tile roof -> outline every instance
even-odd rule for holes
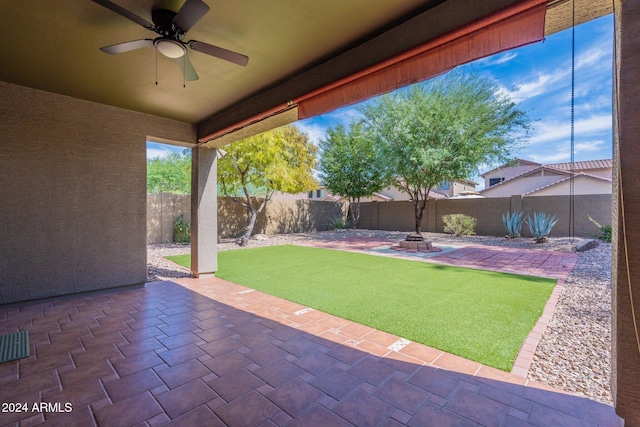
[[[513,160],[481,174],[480,176],[483,177],[488,174],[490,173],[501,169],[510,167],[518,165],[542,166],[542,164],[531,161],[524,159],[517,158]]]
[[[597,169],[603,169],[612,168],[612,159],[603,159],[601,160],[580,161],[574,163],[574,171]],[[552,167],[558,169],[569,171],[571,168],[571,162],[564,162],[566,163],[549,164],[546,166]]]

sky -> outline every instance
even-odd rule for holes
[[[543,163],[555,163],[570,161],[571,62],[571,50],[572,30],[568,29],[550,36],[541,42],[487,57],[459,67],[464,70],[473,70],[496,81],[503,92],[511,97],[521,110],[527,112],[533,129],[523,148],[512,154],[516,157]],[[612,79],[613,15],[609,15],[575,27],[575,161],[612,158]],[[357,120],[360,114],[357,105],[351,105],[317,117],[300,121],[295,124],[301,131],[306,132],[314,143],[325,137],[327,128]],[[173,151],[182,151],[182,147],[172,147],[161,144],[147,143],[147,157],[151,158],[165,155]],[[498,165],[482,165],[478,173],[487,171]],[[481,182],[478,175],[469,178]]]

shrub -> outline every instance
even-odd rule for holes
[[[507,238],[514,238],[519,237],[523,222],[523,212],[514,212],[513,215],[510,211],[502,215],[502,220],[505,227],[507,231]]]
[[[183,215],[179,215],[181,216],[174,220],[173,231],[173,239],[175,243],[179,243],[186,244],[190,243],[191,222],[184,222]]]
[[[452,233],[456,236],[467,235],[475,235],[474,229],[477,223],[477,219],[463,214],[452,214],[443,216],[444,227],[443,229],[445,233]]]
[[[350,223],[349,221],[345,221],[341,216],[335,216],[337,217],[332,218],[330,222],[330,226],[334,229],[342,230],[350,227]]]
[[[546,241],[548,236],[558,220],[555,214],[551,217],[546,215],[545,213],[541,213],[535,212],[533,219],[528,216],[526,221],[533,236],[537,244],[538,243],[542,243]]]
[[[599,232],[595,234],[590,234],[591,236],[596,238],[604,242],[611,243],[612,233],[612,225],[605,225],[603,226],[595,220],[589,215],[588,217],[591,222],[599,228]]]

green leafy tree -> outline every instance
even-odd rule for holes
[[[186,194],[190,194],[191,190],[191,154],[190,149],[186,149],[179,153],[171,153],[169,156],[154,158],[147,161],[147,191],[150,193],[159,193],[164,192]]]
[[[368,197],[384,188],[383,176],[374,140],[364,129],[362,123],[355,122],[350,124],[348,130],[341,125],[328,129],[326,138],[320,140],[319,144],[321,155],[319,166],[320,177],[328,190],[332,193],[340,195],[348,199],[350,206],[351,226],[355,229],[360,216],[360,198]]]
[[[408,194],[414,206],[415,220],[415,232],[421,235],[421,225],[431,188],[443,182],[466,178],[478,169],[481,164],[507,160],[514,149],[519,148],[529,129],[529,123],[525,112],[519,110],[506,94],[502,93],[494,81],[475,74],[452,72],[445,76],[395,93],[383,96],[362,108],[367,128],[374,136],[383,158],[385,176],[389,182]]]
[[[257,216],[261,213],[275,191],[290,193],[306,192],[318,186],[312,174],[315,163],[316,147],[309,141],[308,136],[292,126],[285,126],[230,144],[224,148],[225,154],[218,164],[218,179],[222,193],[244,207],[248,211],[249,221],[245,233],[240,240],[240,245],[245,246],[251,237]]]

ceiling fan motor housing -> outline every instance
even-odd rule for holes
[[[182,41],[186,33],[171,23],[176,15],[176,12],[164,9],[156,9],[152,11],[152,20],[154,24],[156,32],[162,36],[171,38]]]

